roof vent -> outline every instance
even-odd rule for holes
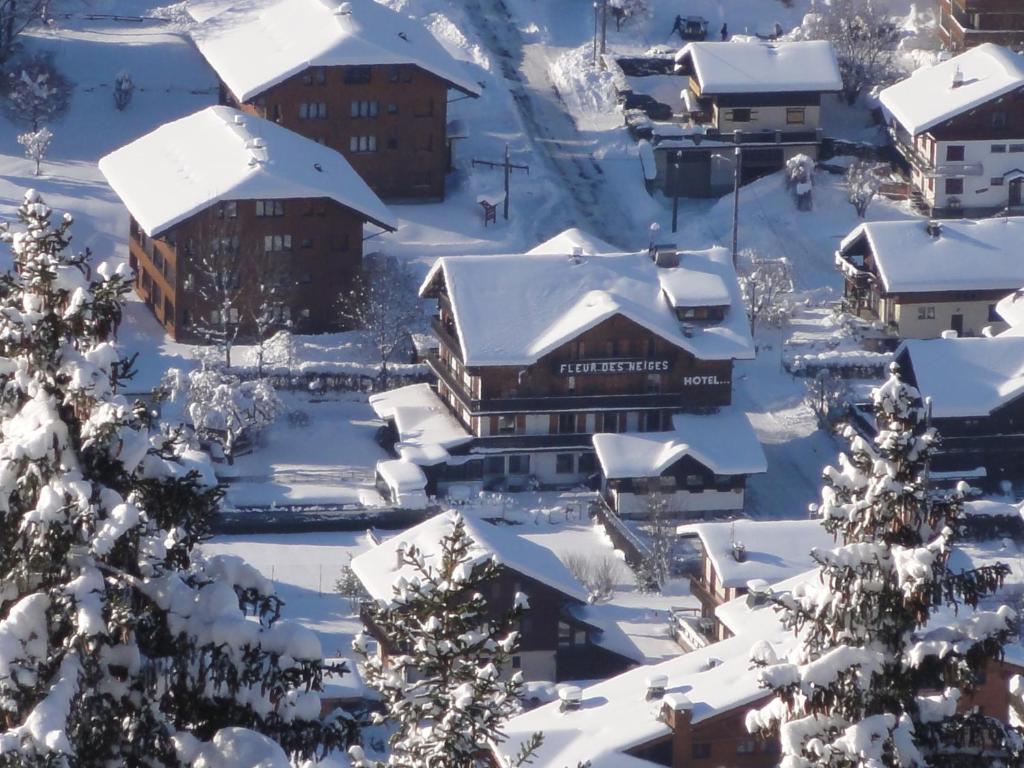
[[[233,123],[237,126],[244,127],[245,124],[243,116],[240,114],[236,114],[233,118]]]
[[[399,543],[395,550],[396,558],[395,567],[397,571],[401,569],[406,565],[405,555],[407,547],[406,542],[399,542]]]
[[[746,546],[740,541],[734,541],[732,544],[732,555],[735,561],[741,563],[746,562],[747,555]]]
[[[559,690],[558,695],[560,702],[560,712],[579,711],[582,707],[582,690],[576,686],[565,686]]]
[[[577,245],[572,247],[572,250],[569,256],[569,260],[571,264],[578,264],[582,262],[583,252],[583,247]]]
[[[953,67],[952,81],[951,86],[954,89],[961,87],[964,83],[964,75],[958,64]]]
[[[926,231],[931,237],[936,239],[940,237],[942,232],[942,224],[938,221],[931,220],[926,225]]]
[[[682,332],[685,338],[692,338],[694,335],[695,329],[692,324],[687,323],[682,325]]]
[[[406,33],[404,32],[399,32],[398,35],[400,38],[407,42],[409,41]]]
[[[313,168],[318,172],[323,172],[323,170],[322,165],[318,162],[317,162],[313,164]]]
[[[949,329],[941,331],[941,339],[956,339],[960,336],[956,330]]]
[[[352,14],[352,6],[350,2],[341,2],[335,11],[336,15],[345,15],[347,16]]]
[[[714,657],[709,657],[705,664],[705,670],[709,670],[721,665],[723,663],[722,659]]]
[[[753,608],[763,606],[767,601],[771,594],[771,588],[768,582],[763,579],[752,579],[747,582],[747,596],[746,603],[748,607]]]
[[[668,684],[668,679],[667,675],[661,674],[651,675],[646,678],[646,687],[645,700],[661,699],[665,695]]]
[[[676,267],[679,265],[680,257],[676,245],[674,244],[656,244],[653,248],[651,256],[657,266],[667,268]]]

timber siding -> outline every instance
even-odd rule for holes
[[[130,227],[129,246],[131,263],[136,272],[135,289],[174,340],[194,339],[197,318],[208,320],[215,307],[204,302],[199,289],[204,277],[197,262],[202,254],[212,253],[220,240],[237,241],[239,284],[238,318],[241,339],[254,333],[252,318],[257,309],[260,283],[269,277],[279,282],[275,302],[286,308],[290,327],[302,333],[320,333],[338,328],[336,305],[339,294],[350,289],[361,266],[363,216],[326,198],[282,200],[283,216],[256,216],[257,200],[234,201],[237,216],[227,216],[228,204],[220,202],[159,234],[156,238],[148,238],[133,219]],[[265,237],[280,238],[281,250],[265,252]],[[284,236],[291,236],[291,249],[284,248]]]
[[[1024,8],[1018,0],[939,0],[939,36],[943,44],[955,53],[986,42],[1006,46],[1015,50],[1024,49]]]
[[[445,175],[449,164],[446,127],[448,82],[414,65],[374,65],[362,67],[310,67],[241,104],[222,81],[220,88],[221,102],[278,123],[287,128],[339,151],[379,197],[386,200],[407,199],[443,200]],[[310,105],[317,105],[310,117]]]

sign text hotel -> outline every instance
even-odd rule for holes
[[[671,370],[671,361],[666,359],[602,359],[600,360],[584,360],[565,362],[558,364],[557,371],[559,375],[566,376],[604,374],[665,373]]]

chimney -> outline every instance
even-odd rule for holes
[[[658,243],[652,245],[650,253],[652,259],[658,267],[669,268],[678,266],[680,257],[675,243]]]
[[[964,78],[962,70],[960,69],[959,65],[954,65],[951,87],[954,89],[961,87],[964,83]]]
[[[233,118],[234,125],[239,126],[244,126],[245,124],[243,116],[240,114],[236,114]]]
[[[576,686],[565,686],[558,691],[558,695],[560,702],[559,712],[579,711],[582,707],[582,690]]]
[[[942,225],[940,221],[930,220],[926,225],[926,232],[934,239],[938,239],[942,233]]]
[[[650,701],[656,699],[664,698],[668,683],[668,675],[660,674],[655,675],[651,675],[646,678],[646,687],[645,700]]]
[[[573,246],[572,251],[569,257],[570,263],[574,265],[582,263],[583,251],[582,246]]]
[[[396,554],[396,559],[395,566],[396,570],[399,570],[405,566],[405,562],[406,542],[400,542],[395,550]]]
[[[734,541],[732,545],[732,555],[735,561],[741,563],[746,562],[746,547],[741,541]]]
[[[680,693],[671,693],[664,696],[659,717],[672,731],[672,765],[688,765],[692,762],[693,738],[693,728],[692,724],[693,710],[693,704],[688,697]]]
[[[771,589],[769,583],[763,579],[752,579],[747,582],[747,592],[746,603],[747,607],[752,608],[760,607],[766,603],[771,593]]]

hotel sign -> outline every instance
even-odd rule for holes
[[[556,369],[559,376],[599,375],[631,374],[642,373],[649,374],[670,372],[672,365],[672,361],[668,359],[602,359],[598,360],[582,360],[558,363]]]

